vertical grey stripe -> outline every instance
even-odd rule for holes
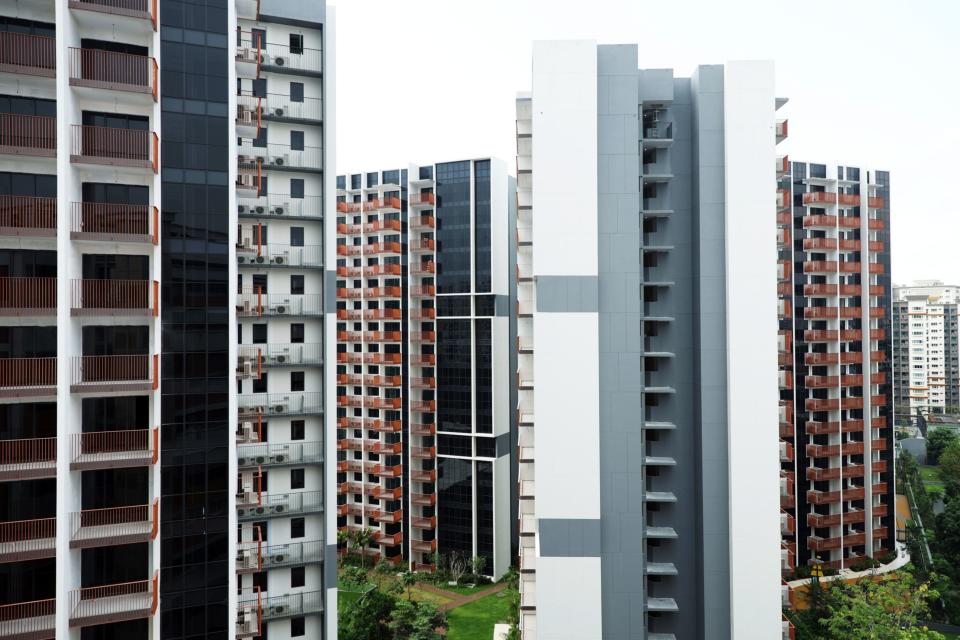
[[[538,519],[538,539],[541,557],[601,557],[601,525],[599,519]]]
[[[324,566],[324,579],[325,583],[324,587],[327,589],[335,587],[337,583],[337,575],[338,563],[337,548],[336,544],[328,544],[325,549]]]
[[[544,276],[536,277],[536,308],[538,312],[598,312],[598,276]]]
[[[324,287],[324,313],[335,313],[336,309],[336,282],[337,276],[335,271],[327,270],[325,272]]]

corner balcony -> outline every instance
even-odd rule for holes
[[[57,365],[57,357],[41,357],[39,358],[0,358],[0,398],[13,398],[56,395]]]
[[[117,204],[86,202],[73,202],[71,214],[71,238],[80,241],[123,242],[159,244],[159,211],[157,207],[146,205]]]
[[[242,267],[265,268],[271,267],[300,268],[319,268],[323,266],[323,247],[319,245],[298,246],[279,244],[259,244],[251,242],[249,238],[244,238],[242,243],[236,246],[238,265]]]
[[[17,562],[38,559],[55,557],[56,517],[18,521],[0,522],[0,563]]]
[[[298,317],[319,316],[323,315],[323,300],[321,294],[269,294],[257,292],[237,294],[236,308],[238,317],[256,318],[261,317],[278,317],[283,316]]]
[[[255,420],[260,416],[284,417],[289,416],[322,415],[323,411],[322,393],[318,392],[288,392],[284,393],[270,393],[238,394],[238,411],[241,422]]]
[[[147,618],[156,614],[159,600],[159,570],[152,579],[71,590],[69,606],[70,610],[69,627],[84,627]]]
[[[832,206],[837,204],[837,193],[833,192],[818,192],[807,192],[802,194],[802,202],[804,206],[815,206],[817,207]]]
[[[323,443],[318,441],[296,442],[272,444],[255,444],[241,445],[237,446],[238,466],[243,467],[280,466],[321,463],[323,459]]]
[[[71,358],[71,384],[70,389],[72,393],[94,393],[117,392],[154,391],[159,388],[159,355],[134,355],[75,356]]]
[[[292,515],[301,515],[324,512],[323,491],[307,491],[305,492],[275,493],[257,493],[258,499],[257,503],[237,508],[237,515],[239,520],[258,520],[265,517],[286,517]]]
[[[159,530],[159,499],[155,499],[151,504],[86,510],[70,513],[70,548],[80,549],[148,542],[156,538]]]
[[[71,315],[77,317],[157,317],[159,313],[159,281],[138,280],[87,279],[72,280],[71,293]]]
[[[261,75],[261,66],[264,60],[262,34],[237,30],[237,40],[235,54],[236,73],[238,78],[259,79]]]
[[[128,17],[145,20],[151,23],[153,30],[157,30],[158,10],[158,0],[69,0],[68,5],[70,9],[83,10]]]
[[[57,279],[53,277],[0,277],[0,317],[23,317],[56,316],[56,291]]]
[[[72,125],[71,155],[70,159],[73,163],[149,169],[157,174],[159,167],[159,139],[156,133],[144,130],[82,125]]]
[[[305,146],[301,149],[295,149],[288,145],[271,143],[261,146],[246,143],[237,148],[239,164],[251,167],[262,166],[263,170],[274,171],[323,172],[323,147]]]
[[[54,78],[56,66],[56,40],[52,37],[27,34],[10,31],[2,31],[0,35],[0,72],[34,76]]]
[[[151,97],[155,103],[158,99],[158,82],[159,71],[156,59],[150,56],[134,55],[112,51],[70,47],[69,52],[69,81],[71,86],[88,88],[98,90],[120,91],[145,94]]]
[[[159,454],[159,428],[141,429],[80,433],[73,434],[72,439],[70,469],[76,471],[138,467],[157,464]]]
[[[34,601],[0,605],[0,638],[15,640],[47,640],[55,637],[56,626],[55,622],[56,600],[52,599]]]
[[[56,117],[24,115],[7,113],[0,113],[0,155],[10,155],[55,158],[57,141],[56,122]]]

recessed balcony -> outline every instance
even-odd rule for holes
[[[0,481],[14,481],[43,478],[51,478],[56,476],[56,437],[40,438],[5,440],[0,440]]]
[[[55,637],[56,625],[56,599],[51,599],[0,605],[0,638],[15,640],[47,640]]]
[[[55,557],[56,535],[56,518],[44,518],[28,520],[4,522],[0,522],[0,563],[17,562],[45,558]],[[2,621],[0,621],[0,628],[2,628]]]
[[[70,469],[76,471],[137,467],[156,464],[159,456],[159,428],[139,429],[79,433],[73,434],[72,441]]]
[[[71,158],[72,163],[90,164],[147,169],[157,173],[159,168],[159,139],[156,133],[144,130],[82,125],[72,125]]]
[[[435,244],[434,240],[427,238],[424,238],[410,241],[408,245],[411,252],[419,253],[428,252],[435,252]]]
[[[258,244],[254,242],[250,242],[251,238],[244,238],[242,243],[237,245],[237,261],[239,266],[256,268],[279,267],[293,268],[318,267],[323,267],[323,247],[319,245],[298,246],[279,244]]]
[[[430,215],[420,215],[418,216],[412,216],[409,221],[410,230],[434,229],[436,225],[434,216]]]
[[[156,391],[159,386],[159,355],[133,355],[75,356],[71,358],[71,393],[79,393],[129,392],[134,391]]]
[[[416,209],[435,206],[436,201],[435,194],[431,192],[424,192],[420,193],[410,193],[408,202],[411,207]]]
[[[23,156],[55,158],[57,138],[56,117],[25,115],[6,113],[0,113],[0,154]]]
[[[100,91],[107,90],[147,94],[157,101],[159,73],[156,59],[152,57],[104,50],[70,47],[69,52],[70,86],[90,88]]]
[[[238,358],[256,361],[258,357],[262,367],[319,366],[323,365],[323,345],[319,343],[268,343],[270,344],[242,345],[238,346]]]
[[[155,245],[159,243],[159,212],[157,207],[146,205],[116,204],[87,202],[73,202],[71,214],[71,238],[80,241],[124,242],[137,243],[151,243]]]
[[[148,542],[156,538],[159,530],[159,499],[155,499],[151,504],[95,509],[70,513],[70,523],[71,529],[70,548],[80,549]]]
[[[268,294],[257,291],[237,294],[236,310],[239,317],[278,317],[283,316],[296,317],[319,316],[323,315],[323,300],[321,294]]]
[[[52,37],[28,34],[11,31],[2,31],[0,35],[0,72],[54,78],[56,65],[56,39]]]
[[[271,193],[272,194],[259,196],[255,194],[251,197],[238,197],[238,216],[242,218],[246,217],[253,218],[304,218],[323,219],[322,198],[318,196],[293,197],[289,194]]]
[[[157,611],[159,600],[159,570],[152,579],[77,589],[70,591],[70,612],[69,623],[70,627],[84,627],[153,617]]]
[[[320,415],[324,412],[321,392],[289,392],[285,393],[270,393],[238,394],[238,411],[241,421],[255,420],[261,416],[266,417],[270,416],[277,417],[312,415]]]
[[[6,236],[29,237],[48,237],[52,238],[56,236],[57,212],[57,197],[35,197],[0,195],[0,235]]]
[[[237,449],[238,467],[257,467],[297,465],[302,464],[317,464],[323,461],[323,443],[318,441],[298,442],[287,443],[238,445]]]
[[[157,29],[158,9],[158,0],[69,0],[68,5],[71,9],[91,11],[114,15],[125,16],[149,21],[153,29]]]
[[[57,357],[41,357],[39,358],[0,358],[0,398],[11,398],[56,395],[57,365]]]
[[[410,295],[413,297],[434,297],[436,293],[435,287],[432,285],[418,285],[410,287]]]
[[[323,168],[323,147],[309,146],[304,146],[298,149],[291,146],[277,143],[268,143],[262,146],[244,143],[237,150],[239,164],[248,167],[262,166],[263,170],[274,171],[322,172]]]
[[[7,317],[23,317],[56,316],[56,291],[57,279],[53,277],[0,277],[0,316]]]
[[[323,511],[323,491],[308,491],[306,492],[276,493],[266,493],[258,494],[260,499],[257,504],[254,504],[238,507],[237,512],[238,519],[245,520],[256,520],[266,517],[285,517],[291,515],[300,515],[314,513],[319,513]]]
[[[159,281],[139,280],[90,279],[76,279],[71,282],[71,315],[83,317],[157,317],[159,313]]]

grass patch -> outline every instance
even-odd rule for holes
[[[506,589],[497,593],[487,596],[476,601],[453,609],[448,612],[448,627],[447,640],[491,640],[495,623],[506,622],[510,614],[511,590]]]
[[[445,583],[434,585],[439,589],[460,595],[472,595],[478,592],[492,588],[494,584],[485,584],[477,585],[472,587],[463,585],[448,585]]]
[[[942,493],[944,489],[944,485],[939,476],[938,467],[932,466],[919,466],[919,473],[924,484],[924,487],[927,492],[938,491]]]

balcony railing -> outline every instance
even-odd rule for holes
[[[11,236],[27,236],[54,237],[56,233],[57,209],[57,199],[53,197],[35,197],[0,195],[0,235]]]
[[[159,530],[159,500],[155,499],[151,504],[84,510],[70,514],[70,548],[89,548],[147,542],[156,538]]]
[[[256,358],[260,359],[261,367],[278,366],[321,365],[323,361],[323,345],[319,343],[292,343],[288,344],[276,343],[249,345],[242,345],[238,347],[238,358],[252,360],[256,364]]]
[[[262,617],[263,621],[323,613],[323,593],[319,591],[308,591],[271,597],[263,596],[259,606],[262,608]],[[257,597],[241,596],[238,605],[241,609],[251,608],[256,609],[258,601]]]
[[[267,42],[265,48],[265,55],[261,66],[266,70],[277,72],[285,71],[304,72],[311,75],[320,75],[322,71],[322,50],[318,49],[301,47],[293,50],[288,44],[275,44]]]
[[[238,467],[256,467],[274,465],[305,464],[315,464],[323,461],[323,443],[319,441],[296,442],[277,444],[259,444],[237,445]]]
[[[87,202],[73,202],[71,214],[71,235],[72,239],[117,242],[146,242],[159,243],[159,208],[146,205],[116,204]]]
[[[258,504],[239,507],[237,513],[239,519],[257,519],[269,516],[280,516],[297,515],[322,512],[324,506],[323,491],[308,491],[306,492],[280,493],[265,493],[261,495]]]
[[[0,277],[0,316],[47,316],[56,314],[56,289],[57,279],[53,277]]]
[[[159,142],[156,133],[144,130],[82,125],[72,125],[71,162],[102,164],[113,166],[142,167],[158,172]]]
[[[71,393],[115,391],[143,391],[156,390],[159,386],[159,355],[133,355],[76,356],[71,358]]]
[[[306,542],[294,542],[283,544],[264,546],[262,551],[263,557],[261,566],[265,569],[298,565],[322,563],[324,559],[324,541],[308,541]]]
[[[56,118],[47,116],[37,116],[6,113],[0,113],[0,154],[22,155],[44,157],[56,157]]]
[[[56,471],[56,437],[40,438],[5,440],[0,440],[0,480],[14,480],[55,477]]]
[[[278,417],[294,415],[320,415],[323,411],[323,401],[321,392],[288,392],[286,393],[270,393],[242,394],[238,395],[238,411],[242,420],[249,420],[261,416],[271,416]]]
[[[251,638],[261,635],[262,621],[263,616],[262,595],[260,587],[254,587],[254,595],[238,602],[237,616],[236,621],[235,634],[237,638]]]
[[[54,37],[43,36],[20,33],[12,31],[2,31],[0,35],[0,71],[14,73],[48,77],[55,77],[56,57]]]
[[[155,102],[158,98],[158,67],[156,59],[151,57],[97,49],[76,48],[70,47],[69,52],[70,85],[98,89],[126,91],[150,94]]]
[[[44,518],[18,521],[0,522],[0,563],[55,557],[55,544],[56,518]]]
[[[286,316],[319,316],[323,314],[323,300],[321,294],[269,294],[253,292],[237,294],[237,315],[241,317]]]
[[[309,171],[319,171],[323,169],[323,147],[306,146],[302,149],[294,149],[289,145],[274,143],[269,143],[264,146],[255,146],[251,144],[244,144],[238,148],[239,164],[247,166],[255,166],[259,163],[266,169],[284,170],[289,169]]]
[[[41,357],[39,358],[0,358],[0,397],[13,397],[46,395],[55,394],[57,372],[57,357]]]
[[[152,579],[77,589],[70,591],[70,619],[69,623],[71,627],[97,625],[151,617],[156,613],[159,599],[159,570]]]
[[[159,316],[159,281],[139,280],[90,279],[77,279],[72,281],[71,294],[71,315],[79,316]]]
[[[423,193],[414,193],[409,195],[409,204],[413,207],[425,207],[434,206],[436,201],[434,192],[425,192]]]
[[[294,198],[287,194],[270,194],[265,196],[255,197],[237,197],[238,213],[240,217],[249,216],[291,217],[300,218],[314,218],[321,219],[323,215],[323,204],[321,196],[307,196],[300,198]]]
[[[159,428],[77,433],[72,436],[71,458],[70,469],[75,470],[85,470],[119,468],[145,466],[157,463],[159,454]]]
[[[52,599],[34,601],[0,605],[0,638],[20,640],[39,640],[55,637],[56,626],[55,622],[56,600]]]
[[[264,97],[259,97],[248,94],[238,95],[238,103],[253,108],[255,104],[263,119],[282,121],[323,121],[322,99],[305,97],[300,101],[291,100],[291,96],[284,94],[269,93]]]
[[[323,247],[319,245],[297,246],[278,244],[259,244],[255,242],[248,242],[246,237],[237,248],[237,262],[241,265],[248,265],[258,268],[273,266],[282,267],[323,267]]]
[[[157,28],[158,6],[158,0],[68,0],[70,9],[81,9],[150,20],[154,29]]]

